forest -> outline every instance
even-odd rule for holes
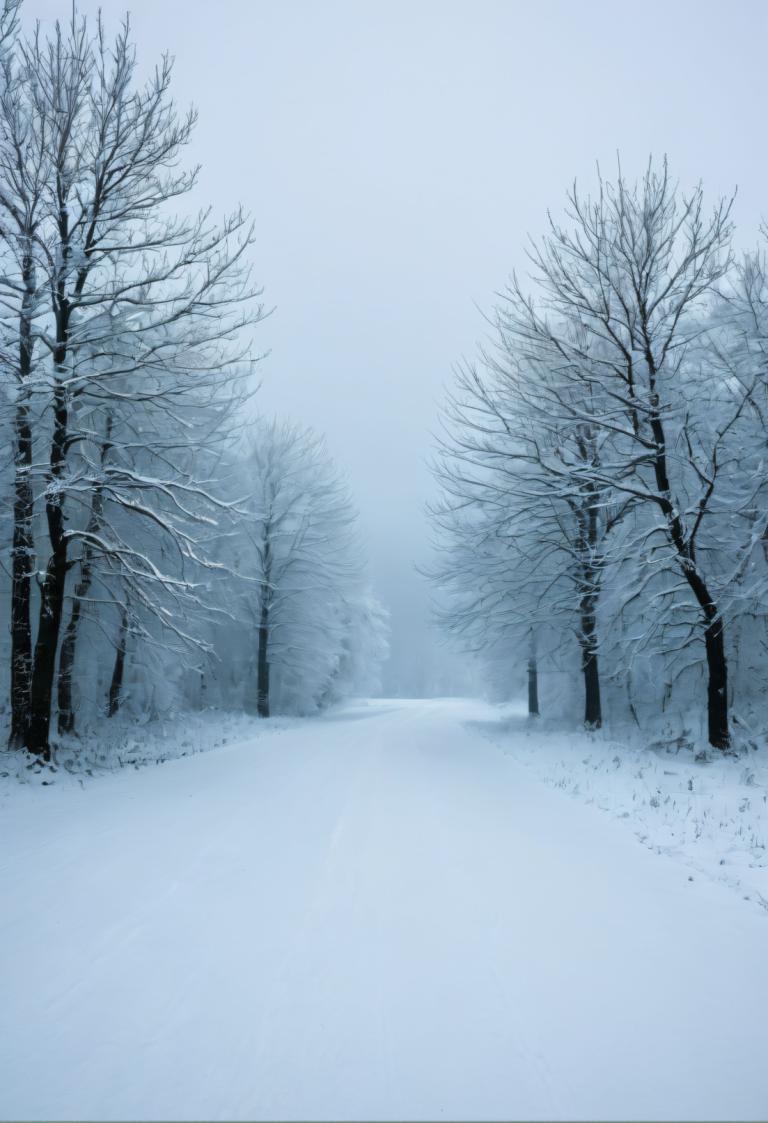
[[[198,171],[184,161],[197,116],[175,107],[169,58],[141,83],[128,21],[112,40],[101,22],[82,20],[25,39],[18,31],[19,3],[5,0],[0,131],[3,466],[2,470],[3,598],[8,610],[2,664],[9,744],[47,761],[53,743],[121,714],[126,720],[203,708],[310,714],[348,696],[374,694],[387,647],[387,613],[372,592],[349,486],[316,432],[259,413],[258,343],[269,309],[253,276],[254,222],[242,208],[216,221],[212,208],[190,209]],[[763,692],[768,511],[765,482],[768,295],[764,250],[740,256],[733,249],[732,199],[707,199],[702,185],[681,190],[664,158],[629,179],[620,166],[589,196],[573,186],[562,214],[529,246],[529,276],[512,278],[487,316],[488,335],[476,359],[461,362],[441,414],[434,467],[439,496],[428,505],[437,551],[425,574],[434,586],[438,624],[459,648],[481,659],[489,693],[512,695],[525,651],[530,712],[547,711],[548,682],[563,715],[577,720],[576,682],[583,683],[583,723],[672,727],[723,751],[751,731],[753,705]]]
[[[318,435],[284,421],[262,419],[253,403],[258,386],[255,332],[266,312],[252,274],[253,221],[240,209],[217,222],[210,207],[196,213],[188,203],[198,171],[184,163],[196,113],[178,111],[171,94],[172,63],[164,58],[147,82],[136,80],[137,59],[127,20],[112,40],[102,23],[81,19],[26,39],[17,34],[19,2],[6,0],[3,16],[0,115],[0,203],[3,463],[2,474],[3,597],[8,625],[3,631],[3,685],[10,746],[49,762],[54,739],[74,737],[120,714],[128,721],[210,707],[310,714],[349,695],[375,692],[379,666],[386,652],[387,615],[370,591],[349,488]]]
[[[765,691],[767,518],[765,463],[766,446],[768,289],[764,248],[740,257],[733,250],[732,198],[707,200],[702,185],[682,192],[664,161],[650,164],[635,182],[619,171],[591,197],[572,188],[563,219],[551,217],[546,235],[530,244],[531,284],[513,277],[489,316],[490,340],[476,361],[462,363],[445,407],[435,471],[443,496],[432,508],[441,556],[431,575],[445,595],[440,614],[443,627],[497,667],[527,651],[529,714],[539,715],[538,670],[560,677],[581,669],[584,727],[601,728],[606,691],[618,728],[626,718],[647,731],[663,726],[666,712],[677,717],[676,731],[723,752],[752,736],[753,713]]]
[[[141,83],[128,21],[111,40],[103,24],[83,19],[25,39],[18,31],[18,0],[6,0],[3,17],[0,163],[3,468],[3,687],[10,745],[47,761],[54,738],[71,738],[120,714],[126,720],[205,708],[310,714],[346,697],[375,693],[387,649],[387,612],[373,594],[349,486],[316,432],[259,413],[258,346],[269,311],[253,275],[254,220],[241,208],[217,221],[211,208],[190,208],[199,170],[184,161],[197,116],[174,105],[169,58]],[[582,680],[584,726],[664,726],[725,751],[752,729],[752,707],[763,691],[768,520],[765,482],[768,295],[764,250],[738,256],[733,249],[732,199],[707,199],[702,185],[681,190],[664,158],[629,179],[620,166],[589,196],[573,186],[563,212],[530,247],[527,279],[514,276],[487,315],[488,336],[476,359],[461,362],[442,411],[433,469],[439,492],[428,507],[437,551],[424,576],[433,583],[438,624],[457,647],[480,660],[489,693],[510,697],[526,659],[530,714],[558,695],[557,711],[577,722],[576,683]]]

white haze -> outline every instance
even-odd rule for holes
[[[710,196],[740,186],[735,212],[741,245],[752,245],[767,204],[762,102],[753,95],[764,64],[766,8],[756,1],[731,4],[725,21],[722,5],[711,2],[646,3],[641,10],[592,0],[587,20],[580,5],[568,3],[451,3],[265,2],[261,0],[132,0],[130,10],[143,68],[165,49],[176,57],[175,97],[201,111],[191,157],[203,165],[198,198],[222,213],[240,200],[257,218],[256,271],[276,314],[259,329],[258,342],[272,353],[264,364],[260,407],[326,433],[331,452],[348,475],[362,517],[376,589],[393,614],[392,656],[384,686],[389,693],[447,692],[472,686],[463,662],[448,656],[428,626],[428,589],[414,568],[428,556],[429,533],[422,509],[433,489],[427,465],[438,402],[454,361],[473,350],[485,327],[481,313],[513,268],[525,268],[525,235],[539,232],[575,176],[588,185],[597,160],[612,171],[618,149],[627,174],[641,170],[650,152],[665,154],[684,185],[702,178]],[[39,0],[25,17],[70,18],[69,4]],[[110,31],[123,13],[121,1],[101,4]],[[98,4],[78,2],[81,14],[95,13]]]

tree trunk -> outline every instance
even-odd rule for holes
[[[52,699],[68,565],[68,539],[65,526],[64,503],[64,485],[69,447],[69,392],[67,388],[67,366],[71,304],[67,291],[71,252],[69,211],[67,206],[65,176],[57,180],[58,207],[58,255],[60,259],[53,294],[55,325],[55,345],[53,351],[54,382],[52,396],[52,431],[45,506],[51,552],[42,585],[38,628],[33,661],[29,720],[25,746],[32,753],[50,759],[50,728]],[[88,274],[87,268],[80,268],[76,290],[79,297]]]
[[[727,659],[725,645],[724,625],[704,580],[699,572],[694,559],[683,558],[683,572],[702,611],[705,624],[704,631],[705,653],[707,669],[707,702],[708,740],[713,747],[722,750],[729,750],[731,743],[728,712],[728,690]]]
[[[269,628],[269,608],[266,598],[262,603],[258,633],[257,680],[257,712],[260,717],[270,717],[270,666],[268,658]]]
[[[10,690],[11,710],[10,747],[17,748],[24,744],[29,716],[32,672],[32,640],[30,603],[32,579],[34,568],[33,509],[34,502],[31,477],[32,455],[32,438],[28,406],[25,401],[17,406],[15,421],[16,439],[14,516],[12,552],[11,639],[11,686]]]
[[[594,596],[588,595],[582,599],[581,610],[581,632],[580,641],[585,694],[585,709],[584,724],[589,729],[599,729],[602,724],[601,698],[598,657],[598,646],[596,630],[596,606]]]
[[[75,591],[70,617],[65,632],[59,659],[58,682],[58,734],[70,734],[74,732],[75,720],[72,692],[72,682],[78,631],[82,610],[82,599],[87,593],[90,582],[83,575]]]
[[[270,717],[270,668],[268,651],[270,635],[270,610],[273,596],[272,581],[273,558],[272,551],[272,526],[271,517],[265,522],[264,533],[264,541],[262,549],[262,580],[260,614],[258,634],[257,673],[257,712],[260,717]]]
[[[698,568],[695,547],[695,535],[701,516],[692,533],[688,535],[678,510],[672,503],[667,464],[665,431],[660,415],[654,412],[649,420],[656,445],[654,459],[654,468],[658,494],[656,501],[665,517],[668,536],[676,550],[682,572],[703,614],[705,627],[704,634],[708,679],[707,694],[708,742],[715,748],[726,750],[730,747],[727,688],[727,664],[724,639],[724,626],[704,578]],[[651,387],[655,393],[656,365],[649,352],[647,359],[652,378]]]
[[[601,698],[598,657],[597,612],[601,585],[602,561],[597,554],[599,494],[591,485],[586,492],[584,505],[577,515],[580,526],[579,550],[581,557],[579,578],[580,592],[579,612],[580,616],[580,641],[585,697],[584,724],[587,729],[599,729],[602,725]]]
[[[537,661],[535,656],[531,656],[528,662],[528,712],[529,716],[539,716],[538,682]]]
[[[724,625],[706,583],[699,572],[695,560],[681,551],[681,567],[691,589],[702,611],[705,625],[704,630],[705,652],[708,678],[707,695],[708,739],[713,748],[728,750],[731,744],[728,713],[728,691],[727,660],[725,646]]]
[[[724,629],[720,620],[716,619],[705,629],[705,644],[708,678],[708,738],[711,746],[726,751],[730,746],[730,738],[728,717],[727,662],[725,651]]]
[[[19,320],[19,375],[18,397],[14,420],[15,462],[12,561],[10,693],[11,709],[10,747],[19,748],[25,743],[29,718],[32,672],[31,585],[35,567],[33,522],[34,496],[31,476],[33,459],[33,441],[29,401],[29,379],[32,369],[33,351],[32,320],[34,309],[35,272],[33,255],[27,252],[22,261],[22,273],[25,289]]]
[[[25,746],[32,753],[50,759],[50,725],[53,690],[68,563],[67,559],[68,541],[66,534],[62,495],[58,485],[65,465],[68,418],[66,394],[62,381],[58,381],[54,393],[54,430],[51,449],[51,469],[46,499],[46,511],[51,549],[51,553],[42,586],[38,630],[34,653],[29,720]]]
[[[116,650],[115,661],[109,691],[108,699],[107,716],[111,718],[115,716],[120,708],[122,697],[122,689],[126,657],[128,629],[128,615],[125,608],[122,614],[118,644]]]
[[[589,729],[599,729],[602,724],[601,699],[597,649],[595,645],[583,645],[582,650],[582,666],[584,678],[585,696],[585,711],[584,724]]]
[[[79,580],[74,591],[71,613],[67,624],[59,658],[58,685],[58,733],[69,734],[74,733],[75,719],[72,691],[73,671],[83,605],[89,593],[93,578],[93,551],[87,540],[83,546]],[[103,512],[103,485],[99,480],[94,487],[87,529],[89,533],[95,534],[101,529]],[[103,470],[111,444],[112,422],[111,414],[107,415],[105,438],[101,445],[100,461]]]
[[[31,690],[30,713],[25,746],[33,754],[42,756],[46,760],[50,760],[50,723],[53,687],[66,577],[66,544],[55,549],[48,564],[42,590],[38,633],[35,649]]]

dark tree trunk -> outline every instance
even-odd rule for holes
[[[258,637],[257,668],[257,712],[260,717],[270,717],[270,665],[269,660],[270,616],[273,594],[272,584],[273,568],[272,541],[272,526],[271,518],[266,521],[264,529],[264,539],[261,555],[262,575],[261,598]]]
[[[119,710],[122,698],[122,690],[126,658],[128,629],[128,615],[125,608],[122,613],[120,631],[112,676],[109,689],[107,713],[108,717],[114,717]]]
[[[68,540],[65,527],[63,487],[69,443],[69,408],[66,381],[71,303],[67,293],[68,276],[70,271],[70,217],[66,197],[67,179],[60,175],[57,179],[59,266],[53,293],[55,324],[55,346],[52,354],[55,379],[53,390],[53,424],[45,508],[51,552],[42,584],[38,627],[32,673],[29,722],[26,733],[26,747],[32,753],[50,759],[50,727],[52,699],[68,565]],[[88,273],[87,266],[80,269],[75,287],[77,296],[81,295]]]
[[[602,569],[602,560],[598,551],[600,494],[594,486],[588,485],[584,494],[584,503],[577,511],[580,532],[578,541],[580,557],[579,585],[580,599],[579,605],[580,625],[579,641],[581,652],[585,702],[584,723],[587,729],[599,729],[602,725],[602,718],[598,655],[597,612],[601,587]]]
[[[670,512],[668,519],[671,538],[678,551],[681,569],[702,612],[704,623],[704,639],[708,681],[707,694],[708,741],[713,747],[722,750],[728,750],[731,743],[729,725],[727,683],[727,659],[725,645],[724,625],[708,587],[698,568],[693,547],[685,537],[679,517]]]
[[[702,612],[704,623],[704,639],[708,681],[707,694],[708,741],[713,747],[722,750],[728,750],[731,743],[729,727],[727,681],[727,659],[725,645],[724,625],[708,587],[698,568],[693,547],[684,537],[680,520],[671,514],[668,523],[672,540],[677,548],[682,571]]]
[[[581,606],[581,633],[580,640],[585,697],[584,725],[590,729],[599,729],[602,724],[601,697],[599,673],[597,633],[596,628],[596,607],[595,598],[590,594],[583,598]]]
[[[80,568],[80,577],[74,591],[71,613],[66,627],[59,658],[58,683],[58,733],[63,734],[72,734],[75,728],[75,716],[72,685],[76,650],[83,605],[88,595],[93,579],[93,550],[87,540],[84,544]],[[100,481],[94,488],[87,529],[90,534],[96,534],[102,526],[103,504],[103,486]],[[101,446],[100,462],[103,469],[111,445],[112,419],[108,414],[105,437]]]
[[[16,442],[14,518],[12,554],[11,643],[11,715],[10,746],[16,748],[24,745],[29,717],[32,671],[32,640],[30,604],[31,584],[34,568],[33,511],[34,502],[31,476],[32,454],[32,436],[27,402],[16,407]]]
[[[52,697],[66,577],[66,541],[54,551],[47,567],[42,590],[38,634],[35,648],[31,692],[30,715],[26,739],[28,751],[47,760],[51,759],[49,739]]]
[[[539,716],[538,680],[537,661],[535,656],[531,656],[528,662],[528,712],[529,716]]]
[[[585,696],[585,712],[584,723],[587,728],[594,729],[600,728],[602,724],[601,700],[597,646],[585,645],[582,648],[582,665],[584,678]]]
[[[92,266],[89,250],[95,236],[98,208],[94,206],[90,230],[81,249],[86,254],[75,272],[76,279],[70,296],[68,287],[72,275],[70,213],[67,194],[71,184],[63,166],[56,165],[56,183],[58,210],[57,276],[52,294],[55,323],[55,344],[52,355],[55,379],[53,390],[53,427],[46,499],[46,514],[51,551],[42,585],[38,628],[33,661],[29,721],[26,733],[26,747],[32,753],[50,759],[50,732],[51,710],[68,566],[68,537],[66,533],[64,507],[64,486],[70,441],[69,422],[69,392],[67,388],[70,317],[81,298]]]
[[[716,619],[705,629],[705,644],[708,678],[708,738],[711,746],[726,751],[730,746],[730,739],[728,715],[727,662],[725,651],[724,631],[721,620]]]
[[[50,759],[50,726],[53,691],[68,564],[68,540],[66,536],[62,494],[58,485],[62,477],[65,464],[68,426],[68,412],[66,392],[60,380],[54,390],[54,429],[51,450],[50,481],[46,501],[46,512],[51,551],[42,585],[38,630],[34,652],[29,721],[25,745],[31,753]]]
[[[268,655],[269,633],[269,607],[266,600],[262,603],[258,633],[257,678],[257,712],[260,717],[270,717],[270,667]]]
[[[666,454],[666,437],[661,415],[655,412],[650,416],[650,426],[655,442],[654,471],[658,494],[656,501],[665,518],[667,534],[677,553],[681,570],[703,614],[705,648],[708,678],[707,695],[708,736],[711,746],[726,751],[731,744],[728,716],[727,680],[727,661],[725,651],[724,626],[705,580],[699,569],[696,557],[696,534],[706,507],[702,504],[692,531],[688,533],[677,508],[672,502]],[[655,395],[657,371],[654,359],[648,347],[646,357],[651,377],[651,390]]]
[[[31,584],[35,567],[33,526],[34,496],[31,476],[33,459],[33,442],[29,401],[29,378],[31,374],[33,354],[32,319],[34,304],[35,275],[34,260],[31,254],[26,254],[22,261],[22,274],[25,290],[19,322],[19,388],[14,423],[15,457],[14,516],[12,546],[12,560],[10,693],[11,711],[10,746],[15,749],[25,744],[29,718],[32,674]]]
[[[79,624],[82,612],[82,598],[87,594],[90,583],[83,575],[76,588],[70,617],[66,627],[59,658],[58,683],[58,734],[70,734],[74,732],[75,722],[72,687],[73,673]]]

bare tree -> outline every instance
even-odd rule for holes
[[[574,187],[569,197],[569,228],[550,220],[549,234],[532,250],[537,297],[530,298],[515,279],[506,293],[497,319],[508,345],[528,366],[556,372],[558,380],[545,383],[552,415],[569,423],[584,421],[610,440],[611,454],[598,473],[598,480],[654,513],[644,530],[646,541],[660,538],[697,609],[708,675],[707,702],[708,736],[712,745],[725,750],[730,744],[724,621],[718,597],[718,584],[700,547],[724,474],[725,450],[751,399],[755,381],[727,385],[700,362],[708,301],[731,267],[729,201],[722,201],[706,216],[701,186],[680,196],[664,163],[659,171],[650,166],[640,184],[630,185],[620,173],[614,185],[601,181],[597,199],[583,199]],[[698,423],[701,411],[720,409],[718,425],[707,429]]]
[[[31,585],[35,567],[34,518],[34,389],[36,324],[47,296],[45,273],[39,268],[39,236],[44,223],[52,168],[48,119],[37,121],[29,111],[28,86],[32,79],[26,59],[13,46],[18,4],[5,4],[0,27],[0,246],[4,265],[0,279],[0,315],[2,323],[2,362],[10,382],[15,403],[13,412],[14,476],[13,533],[11,556],[11,747],[19,747],[24,741],[30,702],[32,670]]]
[[[591,729],[602,725],[597,607],[608,562],[608,538],[629,507],[625,496],[617,500],[602,478],[602,433],[586,420],[554,417],[548,407],[554,372],[523,365],[501,332],[497,351],[484,354],[482,364],[461,369],[446,411],[446,433],[436,471],[444,496],[431,513],[441,532],[445,561],[431,573],[439,585],[457,593],[440,617],[449,630],[474,638],[474,650],[495,646],[501,638],[514,632],[528,661],[531,713],[538,711],[537,660],[530,652],[531,636],[553,634],[553,624],[575,634],[580,652],[584,689],[584,724]]]
[[[146,601],[148,584],[180,589],[185,581],[164,573],[127,537],[126,516],[138,517],[169,535],[182,556],[203,564],[182,523],[212,521],[202,508],[218,505],[206,482],[172,463],[173,427],[183,425],[190,394],[221,403],[246,372],[249,342],[242,332],[261,317],[245,258],[252,238],[248,220],[240,211],[217,226],[207,212],[184,218],[179,202],[195,185],[196,171],[179,170],[178,164],[195,122],[195,113],[179,116],[170,97],[171,65],[166,58],[145,86],[135,85],[135,57],[126,23],[111,46],[99,22],[92,37],[85,21],[44,41],[39,34],[20,46],[16,91],[31,141],[22,161],[25,191],[34,169],[38,203],[31,242],[35,326],[31,336],[38,349],[30,392],[49,418],[47,464],[41,473],[48,555],[43,571],[26,720],[16,734],[31,752],[47,756],[53,687],[68,577],[74,565],[80,569],[66,635],[61,693],[63,729],[71,728],[71,672],[82,605],[90,589],[95,561],[105,562]],[[141,460],[165,461],[168,472],[151,476],[141,470]],[[8,214],[21,193],[7,175]],[[137,415],[152,413],[155,420],[139,437]],[[18,586],[28,585],[20,544]],[[19,510],[19,538],[31,519]],[[45,291],[48,299],[44,312],[38,298]],[[107,528],[106,513],[120,515]]]
[[[253,606],[256,628],[257,712],[266,718],[273,708],[276,673],[283,707],[306,709],[318,708],[330,694],[330,682],[337,676],[348,645],[351,624],[350,599],[361,591],[363,567],[355,532],[356,515],[346,487],[319,437],[311,432],[275,422],[261,423],[254,430],[252,451],[248,461],[251,497],[246,529],[251,551],[251,564],[244,567],[249,582],[245,594]]]

